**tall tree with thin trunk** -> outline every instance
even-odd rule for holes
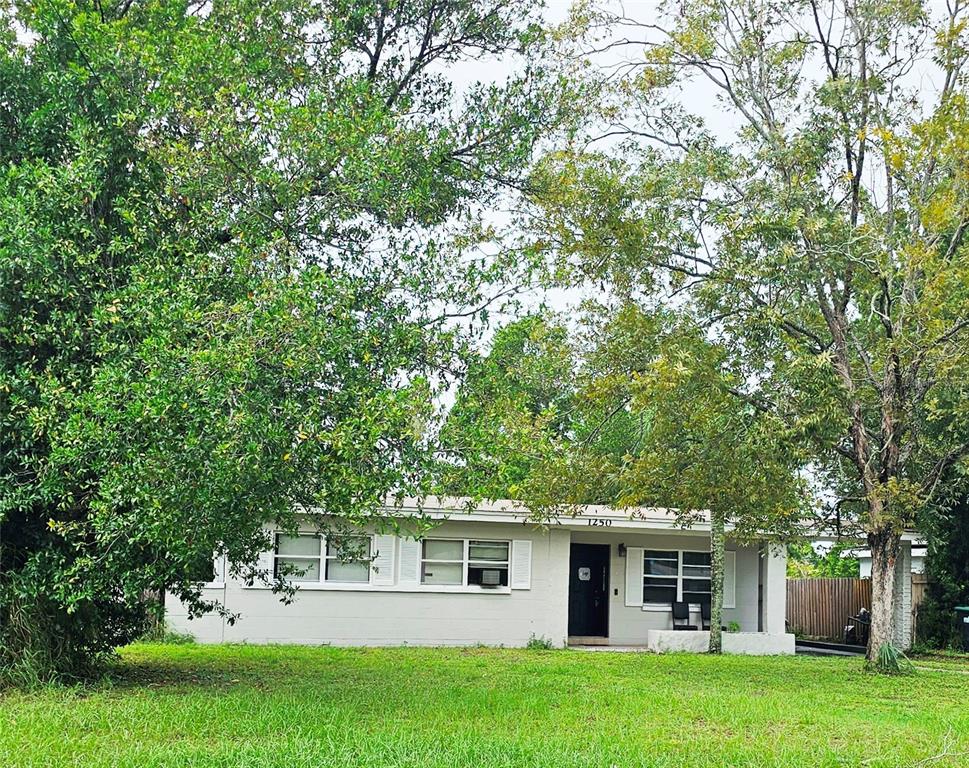
[[[836,497],[828,523],[867,540],[873,555],[873,617],[868,659],[896,639],[896,570],[902,532],[945,491],[941,479],[969,454],[967,434],[969,349],[969,103],[965,70],[968,48],[964,4],[957,0],[940,9],[910,0],[769,1],[687,0],[667,5],[648,22],[585,6],[571,20],[585,60],[609,57],[608,75],[593,82],[602,109],[587,121],[597,127],[566,149],[549,156],[542,172],[536,225],[540,242],[557,260],[557,278],[608,282],[614,290],[638,300],[673,297],[677,307],[697,318],[743,374],[733,393],[738,400],[788,425],[790,436],[811,447],[810,470]]]

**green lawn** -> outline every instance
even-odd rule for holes
[[[969,765],[969,675],[959,662],[904,679],[869,676],[856,659],[760,658],[475,649],[426,649],[348,650],[331,648],[162,646],[137,645],[123,651],[114,682],[89,688],[0,693],[0,766],[264,766],[330,768],[334,766],[474,766],[862,766],[910,766],[943,753],[949,755],[920,764],[935,766]]]

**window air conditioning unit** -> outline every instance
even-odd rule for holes
[[[495,569],[487,569],[482,571],[481,576],[481,586],[486,587],[496,587],[500,586],[501,574],[499,570]]]

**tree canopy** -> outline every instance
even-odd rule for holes
[[[492,350],[464,381],[444,432],[469,451],[452,470],[455,486],[472,495],[523,499],[539,520],[583,503],[604,503],[619,507],[663,507],[671,509],[682,526],[710,524],[712,575],[711,650],[719,652],[723,586],[723,555],[727,532],[736,540],[787,539],[802,533],[811,502],[807,482],[798,471],[806,460],[784,423],[734,395],[743,378],[732,366],[728,354],[688,318],[664,309],[649,314],[632,302],[616,308],[587,303],[582,324],[570,334],[537,316],[511,324],[497,333]]]
[[[313,511],[320,526],[335,516],[344,524],[369,521],[386,494],[426,490],[433,469],[436,395],[459,366],[466,342],[456,316],[475,318],[491,297],[489,285],[510,264],[481,256],[476,244],[493,237],[482,217],[521,186],[537,138],[556,114],[539,77],[542,39],[532,3],[471,0],[402,3],[284,0],[202,2],[43,0],[2,7],[0,59],[0,664],[33,663],[45,674],[69,673],[142,630],[147,590],[169,589],[196,612],[220,608],[202,599],[192,566],[223,553],[245,579],[272,578],[254,570],[255,555],[266,546],[264,521],[292,528],[297,511]],[[504,51],[527,62],[507,80],[455,89],[447,69],[454,64]]]
[[[740,374],[733,396],[785,426],[790,439],[811,448],[810,469],[837,497],[829,524],[866,537],[874,555],[871,655],[894,637],[894,570],[902,531],[945,490],[940,480],[969,453],[966,425],[969,312],[969,251],[964,236],[969,215],[965,142],[967,110],[965,8],[959,4],[936,10],[917,2],[751,3],[695,0],[665,5],[655,21],[641,21],[585,5],[575,10],[572,25],[589,90],[600,95],[587,130],[565,149],[549,154],[539,174],[535,235],[552,259],[558,279],[603,282],[630,301],[673,301],[726,350],[730,369]],[[593,63],[598,52],[634,53],[604,71]],[[700,82],[717,97],[698,101],[690,97]],[[934,88],[919,88],[923,76],[933,78]]]

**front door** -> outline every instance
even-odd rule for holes
[[[568,626],[569,636],[608,636],[608,604],[610,547],[606,545],[583,544],[573,543],[570,549],[569,603]]]

